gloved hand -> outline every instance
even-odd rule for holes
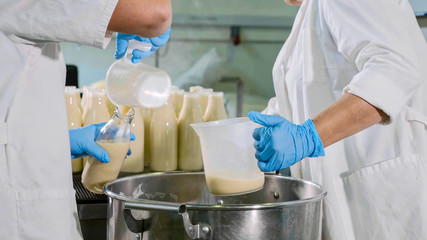
[[[145,38],[135,35],[120,33],[117,34],[117,39],[116,43],[117,43],[115,55],[115,59],[119,59],[125,56],[127,49],[128,45],[128,41],[132,39],[137,40],[143,42],[149,43],[153,46],[150,51],[143,51],[136,49],[132,51],[132,60],[131,58],[132,63],[137,63],[143,59],[149,56],[161,46],[163,46],[168,41],[170,36],[171,28],[169,28],[167,32],[157,37],[151,38]]]
[[[75,158],[84,157],[90,155],[94,157],[101,162],[106,163],[110,161],[108,153],[97,144],[96,145],[95,139],[97,135],[101,129],[106,123],[94,124],[79,128],[69,130],[70,143],[71,155],[71,159]],[[131,132],[131,141],[135,140],[135,136]],[[130,148],[127,154],[130,155],[131,153]]]
[[[258,160],[258,167],[263,171],[272,171],[285,169],[306,157],[316,157],[325,155],[323,145],[316,129],[313,123],[310,119],[300,125],[293,124],[281,116],[267,115],[252,111],[247,115],[252,121],[265,126],[260,128],[255,129],[253,133],[253,138],[255,139],[254,146],[256,150],[255,156]]]

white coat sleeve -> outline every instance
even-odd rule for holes
[[[362,98],[374,106],[382,110],[390,116],[390,120],[396,116],[408,102],[422,82],[421,66],[414,39],[418,38],[421,32],[408,1],[388,0],[360,0],[356,1],[342,0],[320,0],[320,14],[324,14],[324,18],[338,49],[344,56],[348,62],[353,63],[358,72],[344,90]]]
[[[107,32],[107,27],[118,0],[39,0],[35,1],[31,0],[2,0],[0,4],[0,31],[7,35],[13,35],[36,42],[71,42],[101,48],[105,48],[110,40],[113,32]]]
[[[266,108],[261,112],[262,114],[273,115],[280,115],[280,111],[278,102],[278,98],[276,97],[274,97],[270,99]]]

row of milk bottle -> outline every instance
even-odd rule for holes
[[[121,172],[130,173],[140,173],[144,171],[144,166],[149,167],[151,171],[172,171],[176,170],[193,171],[202,170],[203,166],[199,138],[189,124],[224,119],[228,118],[224,105],[223,93],[197,86],[192,86],[188,92],[173,86],[170,98],[163,106],[156,108],[147,108],[135,109],[134,118],[131,125],[131,132],[135,135],[136,141],[132,141],[130,147],[133,153],[125,159],[121,168]],[[67,107],[69,129],[108,121],[114,111],[115,107],[107,98],[104,89],[92,87],[84,87],[80,103],[80,90],[73,87],[66,87],[65,92]],[[72,159],[73,173],[81,172],[85,163],[85,159]]]

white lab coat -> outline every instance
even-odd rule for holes
[[[341,97],[344,90],[362,98],[382,110],[391,117],[391,122],[373,126],[326,148],[324,157],[305,159],[291,168],[292,175],[320,183],[328,192],[324,204],[323,239],[344,240],[381,240],[426,239],[427,213],[426,187],[427,135],[426,99],[427,93],[427,45],[418,26],[412,10],[407,0],[305,0],[298,13],[291,34],[279,54],[273,69],[273,78],[276,97],[272,98],[263,113],[280,115],[298,124],[302,123],[308,118],[312,118]]]
[[[65,0],[59,1],[40,0],[36,1],[22,0],[3,0],[0,4],[0,200],[0,239],[38,239],[42,240],[53,239],[82,239],[73,188],[69,141],[64,93],[65,73],[65,63],[58,42],[65,41],[80,43],[101,48],[106,46],[112,33],[106,34],[107,25],[118,0],[80,1]]]

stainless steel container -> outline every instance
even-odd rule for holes
[[[227,239],[234,240],[238,239],[251,240],[270,239],[315,240],[321,238],[322,200],[327,193],[318,185],[310,182],[277,175],[266,175],[265,184],[262,190],[251,193],[235,196],[215,196],[209,193],[203,173],[156,173],[139,175],[117,179],[104,187],[104,191],[109,198],[109,203],[107,213],[107,240],[142,239],[159,240],[208,239],[218,240]]]

